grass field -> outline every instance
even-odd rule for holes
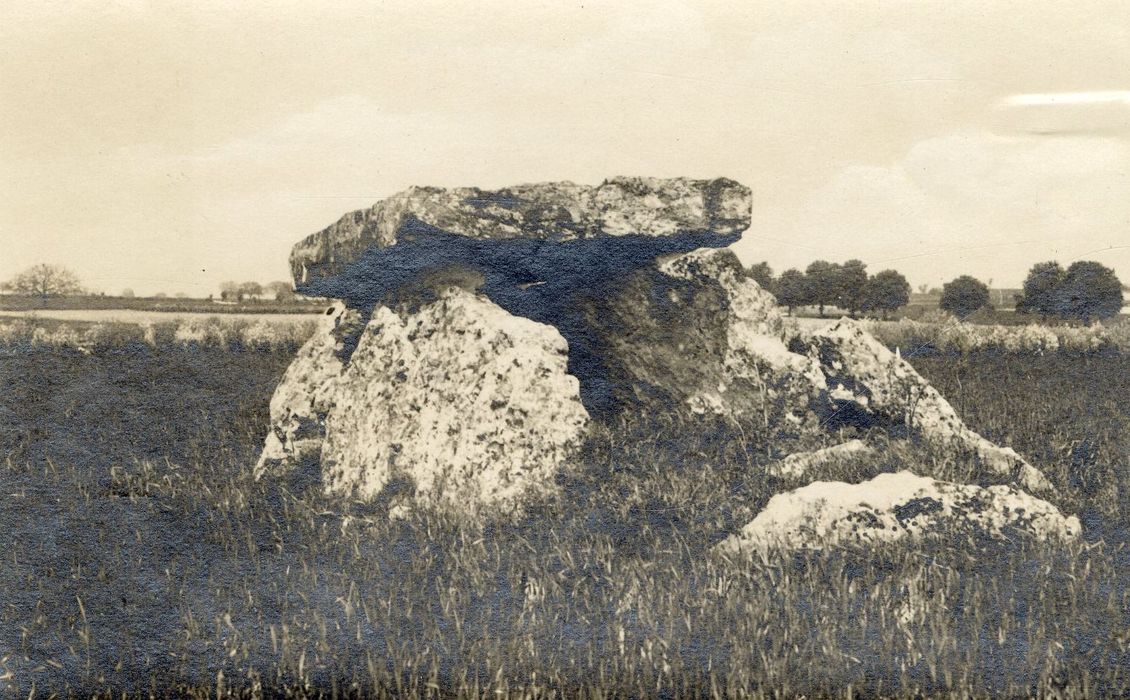
[[[752,517],[777,487],[762,471],[774,446],[678,415],[640,418],[594,432],[563,502],[539,504],[519,523],[470,524],[443,515],[418,515],[392,524],[248,477],[267,423],[267,402],[290,357],[286,351],[154,345],[134,341],[84,352],[64,347],[8,347],[0,350],[0,524],[7,542],[0,555],[0,688],[13,697],[106,694],[219,696],[334,695],[673,697],[700,696],[990,696],[1113,697],[1130,695],[1130,555],[1129,523],[1130,357],[1122,353],[929,355],[912,360],[978,431],[1029,456],[1056,483],[1059,504],[1084,519],[1086,542],[1054,549],[1022,544],[983,552],[968,547],[828,553],[774,561],[730,562],[710,554],[710,547]]]
[[[242,313],[230,312],[219,314],[210,313],[119,309],[91,310],[68,310],[0,311],[0,323],[10,322],[22,319],[30,319],[36,322],[51,321],[60,321],[72,325],[106,323],[139,325],[146,324],[179,323],[187,321],[211,319],[215,318],[230,322],[254,323],[259,321],[274,324],[302,324],[324,312],[324,307],[319,307],[314,313]]]

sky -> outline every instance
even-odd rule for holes
[[[290,246],[349,212],[414,185],[495,187],[554,179],[596,184],[613,175],[731,177],[753,188],[753,225],[733,248],[748,265],[766,259],[777,272],[821,260],[862,259],[872,271],[897,268],[917,287],[971,274],[997,287],[1018,287],[1032,263],[1097,259],[1130,283],[1130,17],[1124,4],[1078,0],[887,2],[637,2],[441,1],[147,2],[143,0],[0,0],[0,281],[40,261],[71,267],[93,290],[209,294],[224,280],[285,280]]]

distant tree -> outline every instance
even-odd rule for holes
[[[290,282],[282,281],[273,281],[264,286],[264,290],[267,295],[271,296],[277,301],[289,301],[295,299],[295,292],[293,286]]]
[[[35,295],[44,300],[53,296],[65,296],[81,294],[83,290],[78,276],[70,270],[60,266],[48,264],[38,264],[25,270],[5,284],[6,288],[20,294]]]
[[[750,267],[748,271],[751,277],[765,290],[772,292],[775,284],[774,276],[772,269],[765,260]]]
[[[178,292],[174,295],[176,299],[187,299],[189,295],[187,293],[183,292]]]
[[[944,285],[939,305],[941,309],[951,312],[959,318],[964,319],[976,311],[989,305],[989,290],[986,284],[970,276],[966,275],[959,277]]]
[[[807,276],[803,273],[796,269],[788,269],[781,274],[776,283],[774,292],[779,304],[787,307],[788,312],[791,316],[795,308],[810,303],[811,296]]]
[[[1065,274],[1059,296],[1060,310],[1063,315],[1078,319],[1089,325],[1093,320],[1112,317],[1120,312],[1124,301],[1121,283],[1113,270],[1095,261],[1078,261],[1069,266]]]
[[[856,259],[852,259],[837,267],[836,292],[835,305],[842,309],[846,309],[852,317],[859,311],[863,303],[865,291],[868,281],[868,276],[865,263]]]
[[[238,288],[241,298],[251,297],[256,298],[260,297],[263,293],[263,286],[257,282],[249,281],[240,284]]]
[[[168,298],[168,294],[164,292],[158,292],[154,294],[154,298],[157,299],[164,299]]]
[[[129,288],[125,288],[120,292],[120,297],[125,298],[134,298],[135,296],[133,289]]]
[[[242,296],[239,283],[232,281],[226,281],[220,284],[221,294],[221,299],[225,301],[237,301],[241,300]]]
[[[1030,270],[1024,283],[1022,292],[1017,300],[1016,309],[1018,313],[1033,313],[1040,314],[1043,318],[1061,313],[1059,301],[1066,274],[1058,262],[1050,261],[1034,265]]]
[[[924,283],[918,285],[917,289],[919,293],[925,295],[929,290],[929,283]]]
[[[885,270],[876,274],[869,279],[865,288],[861,308],[865,312],[880,312],[885,320],[890,312],[896,310],[909,303],[911,287],[905,277],[900,273],[894,270]]]
[[[825,306],[836,304],[840,297],[841,279],[839,265],[822,260],[816,260],[808,266],[805,273],[807,280],[809,297],[807,303],[818,305],[820,317],[824,318]]]

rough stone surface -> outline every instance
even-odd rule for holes
[[[787,550],[841,546],[860,547],[887,542],[914,542],[931,539],[962,547],[970,540],[1004,540],[1022,536],[1039,540],[1064,540],[1076,538],[1082,530],[1077,517],[1065,517],[1053,505],[1006,485],[984,487],[943,482],[904,471],[884,474],[861,484],[818,481],[796,490],[773,497],[762,512],[742,530],[718,545],[721,551],[731,553],[778,549]]]
[[[351,213],[329,227],[299,242],[292,251],[290,261],[294,279],[300,290],[316,288],[319,280],[338,277],[368,253],[409,243],[429,234],[447,234],[457,238],[486,241],[528,240],[554,245],[588,239],[629,236],[659,238],[700,233],[720,247],[734,241],[749,224],[751,203],[749,189],[729,179],[704,180],[617,177],[594,188],[566,182],[522,185],[494,191],[466,188],[415,187],[377,203],[372,208]],[[424,246],[408,262],[419,267],[435,266],[437,251]],[[374,265],[376,271],[405,266],[405,258],[391,257]]]
[[[759,410],[765,419],[773,412],[799,419],[816,394],[824,388],[824,378],[818,366],[805,356],[790,352],[784,341],[784,323],[773,295],[763,289],[742,267],[734,254],[728,250],[701,249],[661,262],[659,270],[669,276],[689,282],[695,289],[717,284],[721,291],[723,301],[715,312],[723,318],[724,349],[721,358],[721,379],[716,387],[704,387],[689,400],[701,412],[709,411],[750,416]]]
[[[553,328],[511,315],[486,299],[452,286],[412,313],[399,315],[386,307],[377,307],[346,367],[331,387],[332,406],[325,420],[326,439],[321,451],[322,480],[328,492],[364,501],[414,501],[472,511],[479,509],[514,511],[527,496],[552,490],[556,471],[577,446],[589,418],[579,400],[577,379],[566,373],[566,343]]]
[[[797,479],[808,477],[815,471],[835,461],[874,456],[877,452],[861,440],[855,439],[843,443],[818,450],[791,454],[780,460],[771,464],[766,468],[769,474],[780,478]]]
[[[284,475],[318,460],[325,435],[325,419],[334,404],[334,384],[340,376],[364,324],[361,314],[338,302],[333,304],[320,319],[319,327],[298,352],[273,394],[270,404],[271,425],[262,454],[255,468],[255,476]]]
[[[995,445],[967,427],[950,404],[908,363],[865,331],[859,323],[845,318],[827,329],[815,333],[809,341],[813,358],[817,360],[822,368],[835,410],[825,421],[834,427],[838,423],[865,426],[901,426],[947,448],[960,450],[974,455],[986,472],[1034,491],[1050,491],[1050,484],[1041,472],[1029,464],[1012,449]]]
[[[661,259],[650,269],[636,273],[614,293],[589,305],[585,321],[596,337],[600,356],[607,366],[616,393],[629,396],[636,405],[652,410],[684,405],[695,413],[710,414],[757,426],[795,430],[813,418],[808,407],[824,386],[819,367],[807,356],[790,352],[784,342],[784,324],[773,298],[750,277],[731,250],[706,248]]]

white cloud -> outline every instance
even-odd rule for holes
[[[994,128],[1000,132],[1012,132],[1038,134],[1091,134],[1130,133],[1130,91],[1091,91],[1019,94],[1006,97],[998,102],[991,117]]]
[[[1084,92],[1037,93],[1013,95],[1002,101],[1005,106],[1058,105],[1093,104],[1108,104],[1112,103],[1130,105],[1130,91],[1094,91]]]

